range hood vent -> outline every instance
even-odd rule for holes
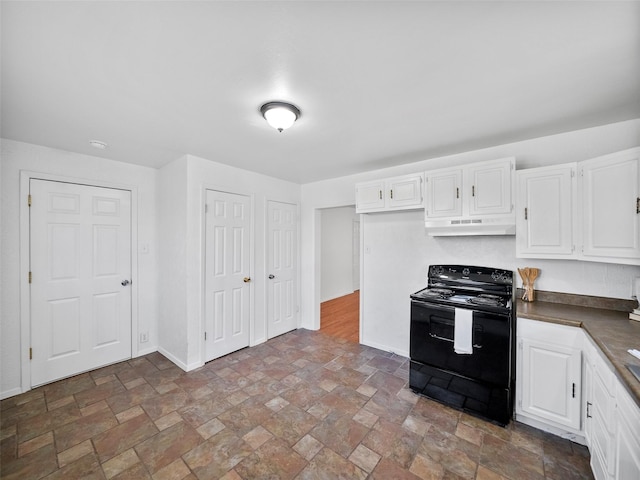
[[[515,235],[516,231],[515,220],[513,216],[492,218],[474,219],[443,220],[439,221],[430,220],[425,222],[426,233],[432,236],[446,236],[501,235]]]

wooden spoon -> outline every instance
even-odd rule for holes
[[[529,276],[531,285],[533,286],[533,284],[536,279],[539,275],[540,271],[540,269],[536,268],[531,268],[530,270],[530,274]]]

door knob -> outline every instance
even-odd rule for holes
[[[269,274],[268,278],[270,279],[274,279],[275,277],[275,275],[271,274]]]
[[[245,282],[243,283],[248,283],[252,280],[251,279],[250,277],[244,277],[243,281]]]
[[[123,286],[126,286],[130,284],[131,282],[128,280],[126,279],[121,282],[122,287]]]

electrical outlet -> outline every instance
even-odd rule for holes
[[[140,333],[140,343],[143,343],[148,342],[148,332],[144,332]]]

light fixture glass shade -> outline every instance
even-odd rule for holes
[[[270,102],[263,105],[260,110],[267,123],[281,132],[286,129],[292,126],[299,117],[300,115],[300,110],[296,107],[294,105],[282,102]]]

